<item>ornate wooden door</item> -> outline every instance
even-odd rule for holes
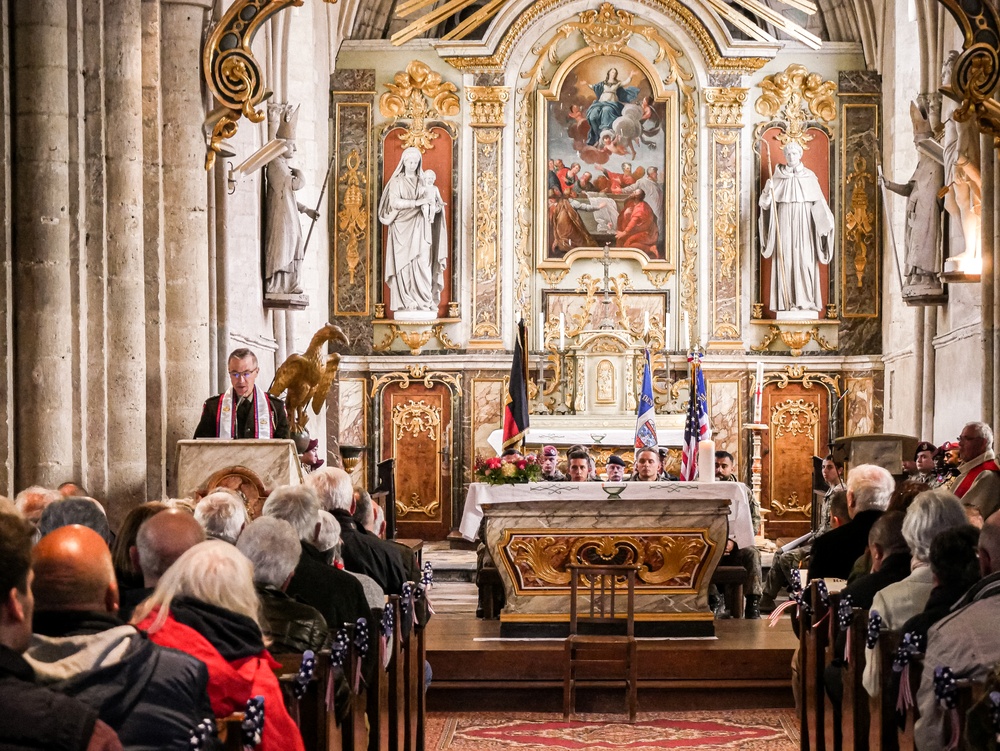
[[[765,526],[768,537],[797,537],[809,531],[811,522],[812,498],[813,456],[823,457],[828,453],[829,391],[819,383],[783,382],[766,384],[763,396],[763,416],[770,428],[762,436],[762,508],[770,511]]]
[[[447,384],[438,382],[427,385],[421,382],[410,382],[405,386],[400,383],[390,383],[383,389],[381,402],[382,414],[381,459],[394,457],[396,461],[396,502],[397,536],[403,538],[420,538],[426,540],[444,540],[452,526],[452,473],[451,469],[452,421],[452,394]]]

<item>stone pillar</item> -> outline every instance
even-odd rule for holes
[[[711,153],[712,196],[711,255],[711,282],[708,286],[709,338],[707,348],[711,350],[744,350],[741,326],[739,207],[739,197],[741,153],[742,110],[748,95],[747,88],[731,87],[709,87],[704,90],[705,100],[708,106],[708,126],[712,134]]]
[[[143,231],[145,282],[143,311],[145,315],[146,427],[146,484],[148,498],[155,499],[166,495],[166,465],[168,453],[166,447],[166,349],[165,316],[166,279],[164,237],[162,109],[160,84],[161,76],[160,47],[161,11],[160,0],[141,0],[142,24],[142,75]]]
[[[146,500],[145,353],[143,206],[142,81],[142,16],[140,0],[105,0],[104,73],[107,135],[106,146],[106,222],[107,230],[108,364],[109,401],[107,435],[108,459],[108,496],[112,521],[121,520],[131,507]]]
[[[995,407],[994,360],[994,337],[996,324],[995,293],[996,274],[995,252],[995,154],[993,137],[981,134],[981,179],[982,193],[981,214],[982,260],[981,283],[981,331],[983,351],[982,380],[982,421],[993,426],[996,421]]]
[[[14,405],[13,394],[14,372],[13,362],[11,220],[10,166],[11,162],[10,123],[10,77],[9,32],[9,9],[7,0],[0,0],[0,158],[0,218],[2,222],[0,229],[0,495],[14,496]]]
[[[164,114],[162,147],[164,212],[166,409],[167,421],[165,445],[168,489],[173,488],[175,468],[175,446],[177,440],[191,437],[199,419],[202,402],[211,392],[210,373],[208,289],[209,284],[207,198],[210,181],[204,168],[205,144],[201,129],[205,114],[202,95],[201,60],[203,34],[211,0],[161,0],[161,107]]]
[[[12,208],[14,283],[19,300],[15,308],[14,342],[17,355],[15,378],[18,429],[15,485],[21,487],[36,482],[53,486],[73,473],[73,438],[66,419],[69,391],[73,390],[72,345],[73,316],[70,260],[69,115],[67,4],[62,0],[39,0],[12,3],[13,67],[13,153]]]
[[[471,306],[470,317],[472,329],[468,347],[472,348],[503,349],[501,317],[502,313],[501,235],[502,221],[502,169],[504,112],[510,93],[509,86],[488,86],[470,86],[466,88],[467,99],[470,104],[470,123],[475,141],[473,157],[473,170],[475,188],[472,199],[473,256]],[[539,341],[537,334],[529,338],[532,343]]]

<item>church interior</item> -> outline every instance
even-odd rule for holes
[[[523,730],[522,747],[564,748],[506,721],[467,726],[447,714],[493,710],[562,718],[565,632],[571,596],[565,546],[610,545],[612,563],[623,535],[647,551],[635,584],[639,663],[639,718],[655,724],[664,712],[772,711],[758,737],[693,748],[827,748],[859,748],[882,716],[847,688],[859,668],[845,670],[842,702],[824,702],[822,674],[835,649],[818,618],[837,623],[837,606],[815,588],[790,592],[794,618],[736,618],[758,593],[711,578],[734,531],[729,509],[745,502],[764,518],[741,547],[759,550],[766,577],[787,543],[815,531],[828,511],[818,465],[836,449],[847,452],[847,468],[876,464],[905,479],[920,441],[936,452],[983,440],[986,476],[1000,477],[990,450],[1000,411],[994,366],[1000,349],[1000,272],[997,268],[1000,12],[983,0],[78,0],[0,0],[0,199],[0,497],[71,482],[100,503],[118,535],[136,508],[161,499],[200,498],[232,478],[253,518],[278,486],[308,478],[296,457],[311,449],[316,466],[342,468],[383,506],[396,538],[439,571],[428,597],[463,581],[473,600],[465,611],[450,604],[427,622],[407,679],[417,683],[424,657],[435,673],[405,729],[379,717],[378,700],[336,739],[305,739],[307,748],[501,748]],[[701,403],[714,449],[729,456],[741,495],[693,484],[680,513],[666,490],[618,498],[608,488],[512,504],[522,485],[483,487],[482,463],[512,447],[541,456],[550,449],[563,473],[581,446],[601,481],[611,456],[638,473],[637,413],[650,401],[663,473],[688,479],[691,405]],[[578,716],[600,726],[623,707],[619,689],[605,681],[579,694]],[[285,417],[296,446],[253,447],[247,438],[289,438],[276,428]],[[525,412],[513,437],[506,430],[512,401]],[[246,434],[237,411],[252,401],[255,416]],[[590,492],[603,510],[578,510]]]

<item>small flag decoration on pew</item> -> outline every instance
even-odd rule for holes
[[[259,695],[248,700],[244,719],[242,725],[243,744],[245,749],[252,749],[261,743],[264,724],[264,697]]]

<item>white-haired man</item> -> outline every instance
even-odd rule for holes
[[[241,497],[232,490],[220,488],[202,498],[195,507],[194,518],[203,528],[208,537],[235,544],[248,520],[245,506]]]
[[[354,510],[354,490],[350,475],[341,469],[329,467],[311,473],[306,479],[306,484],[315,490],[322,508],[330,512],[341,526],[341,555],[345,568],[349,571],[365,574],[375,580],[386,594],[401,594],[403,584],[407,579],[405,562],[398,547],[371,534],[357,525],[352,515]]]
[[[253,563],[255,588],[260,599],[266,632],[271,641],[268,649],[274,653],[300,653],[306,650],[320,651],[325,645],[328,637],[328,627],[321,613],[315,608],[291,597],[285,591],[292,578],[302,552],[298,536],[291,524],[275,517],[263,516],[247,526],[237,543],[237,548]]]
[[[959,437],[959,456],[961,463],[958,468],[959,474],[948,482],[945,487],[952,492],[966,505],[973,505],[979,509],[985,520],[1000,507],[1000,470],[993,449],[993,434],[991,428],[984,422],[971,422],[965,425]]]
[[[349,574],[325,563],[324,554],[314,546],[321,529],[319,518],[319,502],[314,491],[306,485],[281,486],[272,492],[263,506],[262,515],[285,520],[294,528],[300,542],[301,552],[291,580],[284,591],[320,611],[330,628],[335,631],[347,622],[353,623],[360,617],[371,620],[371,611],[367,603],[361,584]]]
[[[43,512],[50,503],[63,500],[63,496],[57,491],[39,486],[31,486],[19,492],[14,499],[15,507],[22,517],[37,527]]]
[[[892,475],[884,468],[869,464],[853,467],[848,474],[847,483],[848,514],[852,521],[817,537],[812,546],[809,569],[809,578],[837,578],[846,580],[856,559],[862,555],[866,549],[871,528],[887,507],[895,485]]]

